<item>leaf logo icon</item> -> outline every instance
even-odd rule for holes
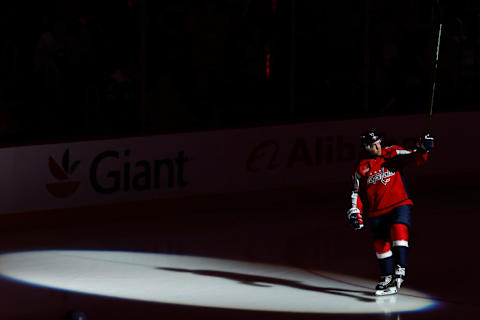
[[[62,165],[64,170],[68,175],[72,175],[76,170],[78,167],[80,163],[80,161],[75,161],[70,167],[70,152],[68,148],[64,153],[62,160]]]
[[[70,166],[70,152],[68,148],[64,153],[62,159],[62,165],[59,165],[50,155],[48,162],[49,169],[52,176],[62,182],[51,183],[46,185],[47,191],[52,195],[57,198],[65,198],[73,194],[77,189],[80,183],[79,181],[68,181],[70,177],[78,168],[80,164],[80,161],[74,161]]]
[[[50,156],[49,158],[49,162],[48,163],[51,174],[57,179],[60,180],[66,180],[69,178],[68,176],[62,167]]]

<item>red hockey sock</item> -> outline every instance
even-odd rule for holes
[[[391,228],[391,237],[393,248],[393,252],[395,263],[399,265],[404,268],[407,267],[408,245],[408,241],[409,237],[408,232],[408,227],[403,224],[394,224]]]
[[[397,246],[404,246],[408,247],[408,242],[409,238],[408,233],[408,228],[406,225],[402,224],[393,224],[390,230],[391,240],[394,247]]]

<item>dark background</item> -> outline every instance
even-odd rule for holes
[[[58,0],[54,1],[8,1],[0,6],[0,142],[3,146],[110,137],[168,133],[405,114],[428,114],[432,89],[434,55],[439,19],[444,22],[434,112],[479,110],[480,0],[441,0],[439,8],[435,0],[175,0]],[[3,215],[0,225],[0,252],[51,248],[121,250],[208,255],[323,269],[375,279],[378,271],[368,232],[354,234],[345,220],[344,211],[349,192],[337,193],[335,198],[331,189],[313,191],[306,200],[304,190],[273,194],[261,207],[256,199],[266,197],[261,193],[248,203],[242,195],[233,200],[220,196],[199,201],[172,200],[170,207],[163,205],[161,214],[148,204],[143,207],[136,203],[114,207],[100,207],[88,214],[85,208],[35,215]],[[470,305],[456,304],[433,315],[435,319],[459,319],[458,309],[464,310],[465,317],[478,314],[477,267],[471,244],[476,242],[476,223],[468,223],[477,211],[478,174],[459,176],[454,172],[455,177],[440,175],[435,179],[417,179],[410,190],[418,196],[409,281],[414,288],[431,293],[440,301],[466,300]],[[192,319],[205,315],[204,311],[98,297],[37,288],[0,279],[4,314],[29,315],[35,313],[36,319],[57,319],[72,307],[84,310],[89,316],[150,319],[151,314],[162,314],[163,318]],[[432,313],[402,314],[402,319],[431,319]],[[382,315],[368,319],[400,319],[399,315]],[[229,207],[212,209],[206,204],[217,205],[223,201]],[[252,318],[279,318],[277,314],[263,314]],[[215,316],[224,319],[232,316],[229,311]],[[285,251],[278,249],[278,241],[288,244]],[[251,247],[258,250],[254,255],[247,252]],[[279,319],[292,319],[290,314]]]
[[[472,0],[442,0],[439,7],[436,0],[345,0],[341,1],[287,0],[108,0],[102,1],[84,0],[54,1],[10,1],[2,4],[0,46],[0,142],[7,144],[26,144],[62,139],[78,139],[205,130],[299,122],[428,112],[432,87],[434,55],[439,19],[444,23],[434,112],[478,109],[480,105],[476,92],[479,82],[480,2]],[[270,67],[267,74],[267,59]]]

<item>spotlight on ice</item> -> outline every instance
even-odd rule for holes
[[[374,281],[321,271],[311,271],[290,267],[195,256],[113,251],[89,251],[49,250],[9,253],[0,255],[0,276],[32,285],[88,294],[144,301],[182,305],[268,311],[304,313],[356,314],[363,313],[389,313],[418,311],[433,307],[436,303],[423,293],[403,288],[400,294],[393,297],[379,298],[373,296]]]

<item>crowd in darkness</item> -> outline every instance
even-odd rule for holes
[[[92,1],[46,1],[29,3],[9,2],[2,11],[1,60],[0,95],[3,141],[9,142],[9,139],[34,140],[78,137],[81,136],[138,132],[140,127],[138,114],[139,104],[137,96],[138,66],[138,31],[135,12],[126,1],[122,6],[115,1],[103,1],[99,3]]]
[[[199,130],[278,123],[426,112],[430,100],[436,33],[440,17],[444,24],[438,79],[437,111],[448,111],[480,108],[475,91],[479,84],[480,6],[473,0],[444,0],[436,7],[437,0],[423,1],[347,0],[343,1],[243,0],[175,0],[162,1],[140,0],[70,1],[51,0],[26,4],[11,1],[3,6],[0,17],[0,134],[4,143],[39,141]],[[270,66],[269,75],[266,70],[267,58]]]

